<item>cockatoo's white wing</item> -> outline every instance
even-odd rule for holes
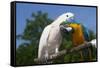
[[[42,50],[44,50],[43,47],[44,49],[47,45],[47,40],[51,29],[51,25],[49,25],[45,27],[41,35],[40,41],[39,44],[38,54],[38,58],[42,57],[41,56]]]

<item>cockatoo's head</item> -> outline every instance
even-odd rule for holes
[[[66,12],[68,13],[64,13],[62,16],[64,20],[65,21],[69,22],[73,22],[74,20],[74,14],[70,12]]]
[[[74,22],[74,14],[70,12],[66,12],[68,13],[65,13],[59,16],[52,24],[57,25],[55,24],[60,24],[64,22]]]

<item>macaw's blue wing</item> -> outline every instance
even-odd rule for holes
[[[92,50],[93,50],[91,46],[82,50],[82,55],[84,60],[82,61],[92,61],[93,56],[92,55]],[[89,36],[89,31],[86,27],[82,25],[83,31],[83,33],[85,41],[89,42],[90,41]],[[90,43],[90,45],[91,45],[91,44]]]
[[[85,41],[89,41],[89,32],[87,28],[86,27],[82,25],[83,29],[83,33],[85,40]]]

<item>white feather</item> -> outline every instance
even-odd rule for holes
[[[51,26],[49,25],[45,27],[40,38],[39,46],[38,53],[38,58],[40,58],[42,54],[41,55],[41,51],[43,50],[43,47],[47,46],[47,40],[49,33],[49,32],[51,28]]]
[[[96,46],[96,39],[91,40],[90,42],[92,45],[93,46],[97,47]]]

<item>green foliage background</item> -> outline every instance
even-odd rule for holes
[[[41,34],[45,26],[46,26],[51,23],[52,23],[53,20],[49,18],[48,17],[48,13],[44,13],[40,11],[36,12],[38,13],[32,13],[32,19],[27,19],[26,22],[27,22],[26,26],[22,35],[16,35],[17,39],[23,40],[27,42],[25,42],[19,45],[20,46],[16,48],[16,65],[30,65],[37,64],[34,62],[34,58],[37,58],[38,53],[38,49],[39,41]],[[62,57],[58,57],[58,59],[54,60],[54,63],[59,63],[74,62],[79,62],[80,60],[80,56],[79,52],[74,52],[73,54],[63,55]],[[60,50],[62,50],[66,48],[70,48],[72,47],[72,43],[70,39],[70,36],[67,37],[68,39],[69,40],[63,39],[63,41],[61,45]],[[95,38],[96,38],[96,36],[93,31],[90,30],[89,35],[91,40]],[[93,53],[93,59],[96,59],[96,49],[93,47],[94,48]]]

